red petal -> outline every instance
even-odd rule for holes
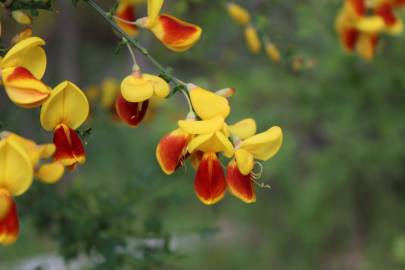
[[[126,101],[123,97],[121,93],[120,92],[117,96],[115,104],[116,111],[121,120],[131,126],[136,127],[139,125],[144,118],[148,107],[149,101],[149,100],[139,103],[133,103]]]
[[[165,34],[163,38],[163,42],[169,44],[176,44],[181,43],[188,39],[199,30],[195,27],[191,25],[182,23],[180,21],[173,17],[166,15],[160,15],[159,20],[162,25]]]
[[[190,136],[184,133],[182,133],[177,130],[163,137],[160,141],[157,147],[156,151],[156,155],[159,163],[162,169],[165,173],[169,175],[173,173],[177,168],[181,166],[184,160],[187,156],[187,146],[190,139]]]
[[[73,168],[78,163],[83,164],[85,161],[85,153],[83,145],[79,137],[76,132],[72,129],[61,123],[54,131],[54,139],[53,141],[56,147],[56,150],[54,155],[54,159],[60,162],[65,165]]]
[[[19,231],[19,223],[16,206],[10,194],[4,189],[0,189],[0,196],[4,198],[8,201],[9,201],[10,205],[4,216],[0,218],[0,244],[11,244],[15,242],[18,237]]]
[[[250,174],[245,176],[246,175],[241,174],[234,160],[232,160],[229,164],[227,168],[227,183],[230,190],[233,195],[239,198],[243,201],[247,203],[252,203],[256,201],[256,196]]]
[[[226,188],[226,183],[224,173],[220,162],[217,157],[216,153],[204,153],[199,165],[195,178],[195,191],[198,198],[205,204],[209,205],[214,204],[221,200],[225,194]]]
[[[349,29],[344,29],[342,33],[342,41],[343,45],[347,50],[352,51],[353,51],[355,47],[359,37],[359,33],[356,29],[352,28],[347,28]]]
[[[365,0],[349,0],[349,2],[353,8],[357,15],[361,16],[365,14],[366,10],[366,5]]]
[[[127,4],[123,3],[125,4],[120,5],[117,10],[116,15],[119,18],[128,21],[136,21],[135,9],[134,5]],[[129,34],[131,35],[135,35],[138,31],[138,27],[136,25],[127,23],[119,20],[116,20],[117,25]]]
[[[375,13],[381,17],[382,17],[386,25],[389,26],[394,25],[397,21],[397,19],[395,15],[393,10],[393,6],[390,3],[386,2],[387,3],[383,3],[376,8]]]

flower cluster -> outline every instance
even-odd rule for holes
[[[263,45],[257,29],[254,25],[251,19],[251,16],[247,10],[241,6],[233,2],[227,2],[227,9],[228,13],[233,20],[238,24],[244,27],[244,35],[247,46],[249,50],[252,54],[259,54],[263,47],[266,54],[271,60],[277,63],[281,61],[281,54],[275,43],[271,42],[267,35],[263,35]]]
[[[196,171],[194,187],[197,196],[205,205],[215,204],[223,198],[228,186],[231,193],[247,203],[255,202],[256,198],[253,183],[260,176],[261,172],[255,174],[254,169],[257,160],[265,161],[273,157],[281,147],[282,141],[282,130],[278,127],[273,127],[264,132],[256,134],[256,122],[252,119],[246,119],[228,127],[225,121],[231,111],[228,101],[223,95],[227,96],[235,90],[227,89],[221,90],[216,93],[211,92],[189,83],[187,87],[194,112],[190,111],[185,120],[178,121],[178,128],[162,138],[157,147],[156,152],[157,159],[163,171],[169,175],[183,165],[186,159],[190,158]],[[219,153],[231,160],[227,167],[226,177],[219,158]]]
[[[339,35],[342,46],[348,52],[357,52],[359,56],[366,60],[373,60],[378,43],[380,33],[385,33],[395,35],[402,33],[403,29],[403,24],[400,18],[395,13],[395,9],[405,5],[405,1],[401,0],[373,0],[369,1],[363,0],[346,0],[336,19],[336,28]]]
[[[56,161],[45,162],[55,154],[56,148],[54,144],[48,144],[38,145],[33,141],[10,132],[2,132],[0,135],[0,244],[11,244],[17,239],[19,231],[19,225],[16,207],[12,197],[21,195],[27,191],[31,185],[34,177],[39,180],[45,183],[54,183],[60,179],[64,173],[64,167],[60,162]]]

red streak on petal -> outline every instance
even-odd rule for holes
[[[394,25],[397,21],[397,19],[394,13],[392,5],[389,3],[382,3],[381,5],[377,7],[375,13],[381,17],[382,17],[386,25],[390,26]]]
[[[223,198],[226,190],[226,183],[224,173],[220,162],[217,157],[216,153],[204,153],[196,173],[194,186],[197,196],[203,203],[208,205],[216,203]]]
[[[168,174],[172,174],[176,169],[182,166],[183,162],[187,155],[187,151],[186,151],[189,140],[189,136],[185,134],[175,135],[177,134],[168,134],[161,139],[158,145],[156,153],[160,164],[164,172]]]
[[[165,34],[163,38],[163,42],[169,44],[177,44],[181,43],[185,41],[189,38],[195,33],[197,32],[197,29],[191,25],[183,23],[179,20],[167,15],[161,15],[159,18],[160,23],[161,23],[164,30]]]
[[[365,14],[366,12],[366,7],[365,0],[349,0],[349,4],[350,3],[357,14],[357,15],[361,16]]]
[[[118,17],[121,19],[128,21],[136,21],[136,16],[135,14],[136,10],[134,5],[125,4],[123,7],[118,9],[116,15]],[[134,32],[138,30],[138,28],[136,25],[123,22],[119,20],[116,20],[118,25],[122,28],[125,29],[129,29]]]
[[[357,42],[359,37],[359,33],[356,29],[352,28],[348,29],[346,29],[342,31],[343,44],[347,50],[353,51]]]
[[[120,92],[117,96],[115,104],[116,111],[121,120],[133,127],[136,127],[141,123],[145,116],[148,107],[149,101],[147,100],[141,103],[134,103],[126,101],[121,94]]]
[[[16,206],[10,195],[7,191],[6,191],[2,189],[0,191],[0,196],[6,197],[6,199],[10,201],[10,205],[7,212],[4,217],[3,216],[0,220],[0,244],[9,244],[13,243],[17,239],[19,232],[19,223],[17,211]]]
[[[21,67],[16,67],[13,71],[6,79],[7,82],[11,82],[15,80],[29,79],[33,80],[37,80],[32,74],[30,71],[25,68]]]
[[[255,191],[253,187],[253,183],[250,175],[245,175],[241,174],[234,160],[229,163],[227,170],[227,177],[226,177],[228,185],[230,189],[231,193],[242,200],[247,203],[251,203],[256,201]]]
[[[76,132],[72,129],[63,124],[61,124],[55,129],[54,134],[54,139],[53,141],[56,147],[56,150],[54,154],[54,159],[61,162],[64,165],[73,167],[77,163],[81,163],[81,164],[85,162],[85,151],[82,143],[79,137]]]
[[[405,0],[394,0],[393,6],[398,7],[404,6],[405,4]]]

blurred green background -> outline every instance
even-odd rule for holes
[[[185,101],[178,94],[160,106],[155,118],[134,129],[112,121],[110,115],[97,106],[92,108],[92,116],[85,126],[94,129],[87,141],[87,163],[74,172],[68,173],[60,183],[50,186],[37,183],[22,197],[17,199],[22,227],[19,241],[11,247],[0,247],[0,269],[113,269],[161,269],[182,270],[218,269],[225,270],[256,269],[289,270],[340,269],[405,270],[405,36],[382,36],[375,61],[369,63],[345,54],[340,47],[334,28],[334,18],[343,1],[335,0],[265,0],[237,1],[248,9],[283,54],[282,62],[276,65],[263,54],[256,56],[249,54],[243,39],[243,30],[229,18],[222,1],[172,0],[165,4],[164,10],[201,26],[204,30],[202,39],[195,48],[181,55],[166,50],[150,33],[142,32],[139,39],[162,64],[173,68],[177,77],[212,90],[235,86],[237,93],[231,98],[232,112],[228,121],[232,123],[246,117],[255,118],[261,131],[275,125],[281,126],[284,132],[284,144],[278,155],[264,164],[263,181],[273,186],[270,190],[257,189],[257,203],[249,206],[228,194],[218,205],[208,207],[200,203],[194,194],[193,185],[194,171],[189,163],[172,176],[164,176],[154,157],[156,144],[163,135],[175,128],[177,121],[187,114]],[[65,78],[74,81],[83,89],[111,77],[120,80],[130,72],[131,62],[127,51],[114,52],[119,40],[100,16],[83,2],[75,9],[68,0],[55,1],[56,13],[43,12],[34,22],[33,31],[47,41],[48,66],[45,81],[54,86]],[[22,110],[11,104],[2,90],[0,96],[0,120],[5,128],[41,142],[50,142],[52,135],[41,130],[37,110]],[[2,13],[3,43],[22,28]],[[297,59],[317,63],[314,67],[297,70],[291,67]],[[138,55],[144,71],[157,72],[147,60]],[[68,267],[48,260],[64,257]],[[106,11],[114,2],[99,0]],[[47,264],[29,264],[32,260],[41,262],[48,257]],[[144,14],[145,7],[140,7],[139,13]]]

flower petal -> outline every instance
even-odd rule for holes
[[[256,194],[253,186],[253,182],[250,174],[245,175],[241,174],[235,161],[236,160],[232,160],[228,165],[227,170],[227,174],[226,179],[229,189],[232,194],[246,203],[252,203],[256,201]]]
[[[144,101],[139,103],[126,101],[121,94],[120,92],[117,96],[115,105],[116,111],[120,119],[129,125],[133,127],[137,127],[142,121],[144,118],[148,108],[149,100]]]
[[[391,2],[383,1],[382,3],[377,6],[375,10],[375,14],[379,16],[383,19],[385,24],[387,28],[386,31],[391,34],[397,35],[403,32],[403,24],[400,18],[398,18],[394,12],[393,6]]]
[[[116,80],[111,78],[110,79],[106,79],[102,82],[101,87],[101,94],[100,105],[104,108],[106,109],[113,108],[115,104],[115,100],[117,95],[120,90],[120,86]]]
[[[17,196],[22,194],[31,186],[33,178],[33,166],[30,160],[28,155],[21,146],[17,143],[13,141],[6,138],[0,141],[0,187],[6,188],[13,196]]]
[[[39,169],[35,172],[35,178],[44,183],[48,184],[52,184],[60,180],[62,177],[64,173],[65,169],[63,165],[59,162],[54,162],[50,163],[41,165]]]
[[[151,83],[154,90],[155,95],[161,98],[163,98],[167,97],[170,92],[170,87],[168,83],[163,79],[158,76],[147,74],[143,74],[143,79]]]
[[[252,136],[256,133],[256,129],[257,129],[255,120],[251,118],[246,118],[230,126],[229,127],[231,134],[243,140],[248,138]]]
[[[146,80],[142,77],[138,77],[133,75],[130,75],[125,78],[124,79],[121,84],[121,93],[124,99],[129,102],[142,102],[147,100],[151,98],[154,92],[153,84]]]
[[[247,151],[243,149],[239,149],[235,151],[235,159],[239,170],[241,174],[245,175],[249,175],[253,169],[254,167],[254,158],[252,154]]]
[[[134,37],[139,33],[138,28],[135,24],[127,23],[123,21],[122,20],[134,22],[136,21],[135,9],[136,9],[135,5],[129,3],[125,1],[119,1],[118,7],[117,7],[116,11],[115,16],[119,18],[120,19],[115,19],[116,24],[129,35],[129,36]]]
[[[233,20],[237,23],[241,25],[247,25],[250,21],[250,15],[248,11],[244,8],[237,4],[233,2],[228,2],[227,5],[227,9],[228,13]]]
[[[9,134],[8,131],[4,137],[6,140],[14,142],[20,146],[28,156],[34,168],[39,162],[41,150],[39,146],[33,141],[18,135],[10,132]]]
[[[0,244],[5,245],[13,244],[17,240],[19,233],[19,224],[16,206],[12,198],[10,193],[5,189],[0,189],[0,203],[4,202],[8,205],[6,210],[0,217]]]
[[[152,27],[156,25],[158,22],[159,14],[164,2],[164,0],[148,0],[147,5],[148,23],[148,27]]]
[[[84,93],[74,84],[68,81],[64,81],[55,87],[47,101],[43,105],[41,109],[40,119],[43,128],[49,131],[53,130],[60,124],[64,124],[72,129],[76,129],[82,125],[89,115],[89,103]]]
[[[11,13],[12,16],[15,21],[20,24],[27,25],[32,23],[32,18],[23,11],[21,10],[13,10]]]
[[[86,159],[85,155],[85,151],[82,143],[79,137],[75,131],[69,127],[63,124],[59,124],[61,125],[57,126],[54,132],[54,137],[53,141],[56,147],[56,150],[54,154],[54,160],[59,162],[66,166],[76,165],[77,163],[84,164]]]
[[[362,57],[364,60],[371,61],[374,57],[378,43],[378,35],[374,34],[361,34],[357,43],[356,49],[360,57]]]
[[[199,135],[192,139],[189,144],[188,149],[189,153],[192,153],[196,151],[209,152],[218,153],[223,151],[225,156],[230,157],[233,155],[233,146],[231,142],[222,134],[223,133],[218,131],[214,133],[212,133]]]
[[[353,11],[355,15],[359,16],[363,16],[366,12],[366,0],[348,0],[347,3],[349,4],[349,8],[350,6],[352,13]]]
[[[187,50],[191,48],[200,38],[202,33],[202,29],[198,26],[181,20],[172,16],[164,14],[166,15],[160,15],[156,24],[153,25],[153,27],[149,28],[160,41],[169,49],[176,52],[182,52]]]
[[[230,107],[227,99],[214,93],[201,88],[189,85],[189,91],[192,104],[193,107],[199,117],[204,120],[208,120],[215,117],[220,116],[224,119],[229,115],[230,111]]]
[[[37,37],[31,37],[21,41],[11,48],[4,57],[1,63],[1,68],[12,67],[23,67],[30,71],[34,77],[38,80],[42,78],[45,72],[46,66],[47,61],[45,52],[40,46],[44,45],[45,43],[41,38]]]
[[[185,132],[191,134],[206,134],[221,130],[224,126],[224,119],[219,116],[208,120],[195,121],[191,120],[182,120],[178,121],[178,124],[181,129]]]
[[[41,81],[36,79],[30,72],[30,71],[22,67],[17,67],[15,68],[6,68],[2,70],[3,83],[5,87],[6,92],[11,101],[20,106],[28,108],[36,107],[42,104],[50,95],[50,91],[48,87]]]
[[[247,27],[246,25],[245,31],[244,33],[247,46],[250,52],[254,54],[258,54],[260,52],[261,48],[261,44],[260,39],[256,30],[253,25],[248,25]]]
[[[267,160],[274,156],[279,150],[282,144],[282,140],[283,136],[282,131],[280,127],[275,126],[264,132],[258,134],[254,136],[247,139],[240,144],[240,148],[245,150],[249,152],[257,159],[263,160]]]
[[[220,162],[217,157],[215,153],[204,153],[196,173],[195,180],[195,191],[197,196],[204,204],[211,205],[216,203],[224,197],[226,189],[226,183],[224,173]]]
[[[156,150],[156,156],[158,161],[161,168],[165,173],[169,175],[175,172],[178,167],[182,165],[182,163],[187,155],[187,145],[189,141],[191,136],[179,129],[177,129],[162,138],[159,143]]]

